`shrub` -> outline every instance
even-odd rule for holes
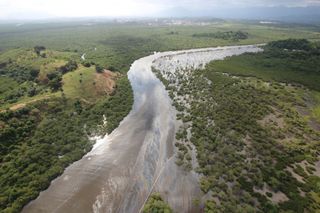
[[[39,56],[41,52],[42,50],[43,52],[46,48],[43,46],[35,46],[34,49],[35,53]]]
[[[111,65],[107,67],[107,69],[113,72],[117,70],[116,69],[114,66]]]
[[[143,209],[143,213],[171,213],[173,212],[171,208],[164,202],[160,195],[161,194],[156,193],[152,195],[151,195],[148,200]]]
[[[78,67],[77,62],[72,60],[68,61],[66,65],[60,67],[59,70],[62,74],[64,74],[71,71],[76,70]]]
[[[101,65],[97,64],[96,63],[95,70],[96,68],[96,72],[101,73],[102,73],[104,69]]]

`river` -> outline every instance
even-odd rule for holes
[[[202,196],[198,183],[198,176],[194,171],[188,172],[184,171],[175,164],[175,150],[174,143],[177,126],[175,110],[171,105],[171,101],[165,88],[152,72],[151,68],[154,64],[161,69],[173,69],[191,67],[202,67],[211,60],[223,59],[228,56],[237,55],[247,52],[256,52],[261,50],[257,45],[248,45],[246,46],[235,46],[164,52],[151,55],[137,60],[132,64],[128,74],[134,93],[134,104],[130,113],[111,134],[107,136],[87,154],[80,160],[67,167],[62,175],[51,182],[50,187],[39,195],[37,199],[31,202],[24,208],[22,212],[75,212],[79,213],[98,212],[116,212],[135,213],[140,211],[151,191],[160,192],[164,198],[176,212],[198,212],[198,207],[194,206],[193,200]]]

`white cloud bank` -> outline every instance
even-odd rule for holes
[[[53,17],[85,17],[102,16],[106,17],[123,16],[151,16],[172,8],[184,8],[188,10],[198,10],[211,8],[228,7],[259,7],[282,6],[291,7],[320,6],[320,0],[0,0],[0,19],[23,19],[27,18],[31,19]]]

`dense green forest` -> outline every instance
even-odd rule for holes
[[[256,54],[246,54],[236,57],[231,57],[225,60],[215,62],[212,64],[217,72],[228,72],[236,75],[247,76],[255,76],[265,80],[273,80],[295,84],[304,85],[312,89],[320,90],[320,44],[318,43],[312,43],[304,39],[291,39],[289,40],[284,40],[272,42],[265,46],[263,52]]]
[[[265,52],[232,57],[224,61],[212,62],[204,70],[182,71],[173,78],[164,79],[159,71],[154,70],[164,83],[174,101],[174,105],[178,111],[177,117],[185,123],[177,133],[177,164],[188,170],[194,170],[203,176],[200,181],[202,192],[209,197],[205,203],[204,212],[315,212],[320,209],[319,173],[320,129],[319,123],[312,115],[313,109],[319,107],[320,103],[317,99],[320,91],[317,86],[320,82],[318,78],[308,78],[306,82],[296,83],[300,80],[295,76],[281,75],[283,64],[288,66],[283,72],[317,73],[317,60],[306,69],[298,69],[303,66],[293,66],[304,62],[294,54],[305,54],[312,58],[318,58],[318,48],[316,43],[311,43],[305,40],[288,40],[269,43],[265,48]],[[266,70],[259,69],[265,60],[277,59],[273,66],[267,69],[275,71],[281,77],[280,82],[269,78],[271,75],[263,75]],[[192,148],[188,143],[191,142],[196,148],[198,168],[191,164],[191,156]],[[245,73],[246,69],[250,69],[250,75],[236,75]],[[246,64],[245,68],[240,66],[240,61]],[[187,131],[191,131],[191,138],[188,137]],[[244,58],[248,60],[252,59],[248,62],[243,62]]]
[[[232,40],[236,41],[240,40],[247,39],[249,34],[247,32],[237,31],[236,32],[232,31],[228,31],[226,32],[207,33],[203,33],[193,34],[193,37],[204,37],[220,39],[227,40]]]
[[[0,160],[1,164],[0,169],[0,210],[4,212],[17,212],[28,202],[37,197],[40,191],[46,189],[49,185],[51,180],[61,174],[66,166],[79,159],[92,148],[92,144],[87,135],[109,133],[118,126],[120,122],[128,113],[131,107],[133,101],[131,88],[128,83],[126,78],[118,79],[118,87],[116,91],[112,96],[100,100],[94,104],[89,104],[80,100],[73,101],[63,97],[44,100],[15,111],[10,110],[0,113]],[[103,125],[102,120],[104,114],[108,120],[107,125]]]

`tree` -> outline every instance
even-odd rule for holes
[[[151,195],[144,207],[143,209],[143,213],[151,213],[155,212],[160,213],[171,213],[173,212],[171,208],[166,204],[158,193]]]
[[[57,75],[59,76],[57,76],[51,80],[50,80],[49,84],[48,84],[50,88],[54,91],[55,91],[59,90],[62,86],[62,84],[61,80],[62,80],[61,76]]]
[[[71,71],[76,70],[78,67],[77,62],[72,60],[71,60],[65,65],[60,67],[59,70],[62,74],[64,74]]]
[[[28,96],[31,97],[35,96],[37,93],[37,91],[35,87],[34,87],[30,88],[30,90],[28,92]]]
[[[79,114],[81,114],[81,113],[83,109],[80,101],[78,99],[74,104],[76,112]]]
[[[35,69],[32,69],[30,72],[30,74],[33,79],[37,77],[40,71]]]
[[[43,51],[47,49],[43,46],[36,46],[35,45],[34,50],[38,56],[40,55],[41,51]]]
[[[114,66],[111,65],[107,67],[107,69],[113,72],[117,70],[116,69]]]
[[[267,45],[267,47],[283,49],[292,50],[303,50],[308,51],[312,49],[312,47],[311,42],[305,39],[288,39],[286,40],[282,40],[269,42]]]
[[[206,200],[205,207],[205,212],[211,213],[215,213],[217,212],[216,208],[216,204],[214,200],[208,200],[207,202]]]
[[[91,65],[91,63],[89,62],[84,62],[81,64],[85,67],[90,67]]]
[[[58,75],[59,77],[59,73],[57,72],[50,72],[52,73],[48,73],[47,76],[48,79],[51,80],[57,77]]]
[[[96,72],[101,73],[102,73],[104,69],[101,65],[97,64],[96,65]]]

